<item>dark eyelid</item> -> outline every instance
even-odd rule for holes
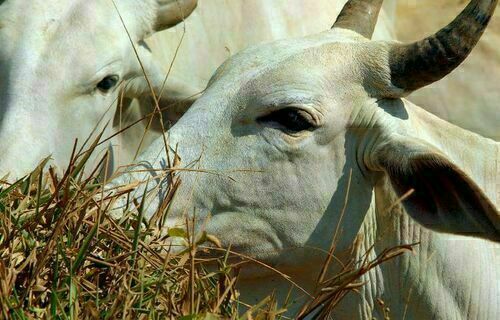
[[[256,119],[258,123],[270,125],[275,128],[283,131],[290,132],[294,133],[304,131],[311,131],[317,128],[318,126],[312,115],[307,111],[301,108],[287,106],[270,112]]]

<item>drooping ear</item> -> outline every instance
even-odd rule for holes
[[[141,64],[135,57],[132,63],[134,64],[131,68],[138,75],[125,83],[123,90],[124,96],[132,99],[136,98],[142,101],[151,101],[150,105],[142,111],[149,113],[154,111],[153,92],[160,104],[160,108],[164,111],[164,117],[174,121],[181,117],[198,97],[202,89],[193,87],[190,83],[177,78],[171,75],[167,76],[168,72],[154,57],[152,53],[143,41],[137,47],[137,51]]]
[[[125,90],[125,95],[131,98],[135,98],[143,96],[151,96],[151,86],[157,95],[161,95],[163,97],[167,97],[166,92],[171,97],[181,98],[181,96],[186,94],[193,95],[201,91],[201,88],[195,88],[187,82],[168,75],[168,70],[157,61],[148,46],[144,42],[140,42],[136,48],[138,56],[133,58],[131,69],[139,75],[127,83]]]
[[[427,228],[440,232],[478,237],[500,242],[500,216],[496,207],[476,183],[471,178],[439,151],[422,141],[393,135],[375,148],[370,158],[377,169],[385,171],[397,195],[401,197],[409,191],[414,191],[403,203],[405,210],[415,220]]]
[[[157,0],[159,6],[158,8],[157,19],[154,28],[155,31],[159,31],[167,29],[174,26],[182,21],[186,18],[193,12],[197,5],[198,0]]]

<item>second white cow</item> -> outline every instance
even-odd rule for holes
[[[80,145],[88,138],[92,141],[107,123],[112,121],[121,84],[128,83],[126,94],[133,97],[152,92],[145,80],[143,71],[150,77],[152,88],[158,92],[165,76],[156,66],[149,50],[143,40],[154,33],[174,25],[190,14],[196,4],[196,0],[117,0],[113,1],[87,0],[53,0],[43,1],[21,0],[0,1],[0,179],[10,173],[10,179],[18,178],[29,172],[44,158],[51,156],[55,164],[64,167],[69,160],[75,139],[79,139]],[[143,65],[139,64],[133,46],[137,49]],[[110,136],[112,130],[108,130],[104,136]],[[171,82],[171,89],[177,85]],[[114,140],[108,144],[118,143]]]

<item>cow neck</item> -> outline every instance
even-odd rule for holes
[[[491,280],[500,278],[500,258],[498,254],[500,247],[496,244],[483,240],[432,232],[416,223],[406,212],[402,205],[391,206],[399,199],[386,176],[375,185],[375,222],[367,224],[370,219],[365,220],[363,228],[374,234],[372,243],[366,243],[365,247],[374,246],[374,255],[387,248],[405,244],[417,244],[414,248],[415,254],[407,254],[383,265],[369,273],[365,278],[373,283],[361,290],[362,295],[368,305],[376,305],[376,299],[381,298],[391,309],[391,317],[399,319],[431,319],[438,313],[444,319],[460,318],[481,319],[490,319],[500,311],[500,297],[500,287],[491,284]],[[464,130],[446,122],[405,100],[405,107],[408,112],[412,130],[405,132],[433,145],[469,175],[484,190],[489,193],[490,199],[497,204],[495,181],[498,175],[496,166],[490,164],[489,159],[495,159],[499,151],[498,144],[490,140]]]

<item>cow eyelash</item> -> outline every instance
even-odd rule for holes
[[[311,116],[305,111],[301,109],[290,107],[286,107],[272,112],[266,115],[257,118],[257,122],[276,128],[289,133],[296,133],[304,131],[310,131],[314,130],[317,126],[313,121]]]

